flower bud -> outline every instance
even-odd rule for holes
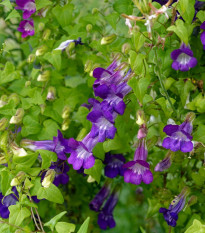
[[[27,61],[29,64],[34,62],[36,57],[36,55],[34,54],[30,54],[28,57]]]
[[[26,81],[25,86],[26,87],[32,86],[31,85],[31,81]]]
[[[41,82],[45,82],[49,80],[51,75],[51,74],[50,70],[45,70],[43,73],[38,75],[37,80],[37,81]]]
[[[15,186],[19,185],[25,180],[26,176],[26,174],[22,171],[21,171],[14,177],[16,178],[13,178],[10,184],[11,186]]]
[[[154,171],[157,172],[161,172],[167,169],[171,166],[172,161],[171,160],[172,153],[173,152],[169,151],[163,160],[160,161],[155,167]]]
[[[131,48],[131,45],[129,43],[125,43],[124,45],[123,43],[122,49],[122,53],[127,54],[128,54]]]
[[[72,53],[75,47],[75,42],[70,42],[68,46],[66,48],[66,52],[68,55],[72,55]]]
[[[63,110],[62,114],[62,118],[65,119],[67,119],[69,116],[70,115],[70,111],[71,111],[69,106],[67,105],[66,105]]]
[[[187,113],[186,117],[186,121],[190,122],[191,123],[195,118],[195,113],[194,112],[190,112],[188,113]]]
[[[47,95],[46,99],[50,101],[55,100],[56,96],[56,91],[55,87],[50,87],[49,86]]]
[[[145,115],[143,111],[144,110],[138,110],[137,113],[137,119],[136,123],[139,125],[145,124]]]
[[[6,118],[2,118],[0,121],[0,131],[4,131],[8,125],[9,123],[8,119]]]
[[[42,22],[41,21],[38,25],[38,27],[39,31],[43,31],[44,27],[45,29],[45,24]]]
[[[92,24],[87,24],[86,26],[86,30],[87,32],[91,32],[92,28],[93,28]]]
[[[0,137],[0,147],[5,148],[7,147],[9,134],[8,135],[8,131],[4,131],[2,135]]]
[[[0,108],[7,104],[7,102],[0,100]]]
[[[0,156],[0,164],[7,164],[7,161],[4,156]]]
[[[99,12],[100,11],[96,8],[93,8],[92,10],[92,14],[95,14]]]
[[[41,45],[43,46],[39,46],[41,47],[37,49],[36,52],[36,56],[41,56],[45,54],[48,49],[46,45]]]
[[[101,45],[104,45],[112,43],[117,37],[115,34],[112,34],[112,35],[105,37],[104,36],[101,40]]]
[[[91,175],[89,175],[87,181],[88,183],[92,183],[96,181],[95,180]]]
[[[13,100],[16,105],[18,105],[20,103],[20,99],[18,95],[16,93],[12,93],[9,97],[8,100]]]
[[[43,114],[45,110],[46,106],[45,104],[41,104],[40,107],[41,114]]]
[[[19,148],[16,144],[12,143],[11,146],[12,151],[14,155],[15,156],[19,157],[23,157],[27,155],[27,153],[23,148]]]
[[[23,118],[24,114],[24,109],[23,108],[19,108],[18,110],[17,108],[16,114],[11,118],[9,123],[12,124],[17,124],[21,122]]]
[[[197,203],[197,196],[192,195],[189,200],[187,204],[189,205],[187,206],[191,206]]]
[[[89,74],[92,78],[93,75],[93,72],[95,68],[99,67],[99,64],[94,64],[94,65],[89,73]]]
[[[150,11],[150,7],[148,3],[151,1],[149,0],[135,0],[133,1],[136,6],[141,12],[142,13],[147,13],[147,15]]]
[[[140,139],[145,138],[147,135],[147,129],[145,124],[144,124],[142,125],[141,125],[137,135],[137,138]]]
[[[90,72],[92,68],[93,64],[94,63],[90,60],[86,61],[86,62],[84,66],[84,71],[86,72]]]
[[[47,171],[45,176],[42,182],[42,186],[45,188],[49,188],[50,185],[53,181],[55,177],[55,170],[53,169],[51,169]]]
[[[61,129],[62,127],[62,131],[64,131],[68,129],[70,124],[70,120],[68,119],[64,119],[63,123]]]
[[[51,32],[51,30],[50,29],[46,29],[43,34],[42,38],[44,39],[42,40],[48,40],[50,36]]]

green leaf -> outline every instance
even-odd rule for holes
[[[49,187],[47,188],[42,187],[38,190],[37,197],[39,199],[44,199],[44,198],[50,201],[55,203],[62,204],[64,201],[64,199],[61,192],[55,185],[51,183]]]
[[[155,101],[161,106],[161,107],[166,117],[170,117],[173,111],[173,110],[168,100],[163,97],[160,98]],[[174,99],[170,98],[170,99],[173,105],[176,101]]]
[[[46,226],[51,227],[49,228],[53,231],[55,226],[60,219],[68,212],[66,211],[64,211],[54,217],[48,222],[47,222],[43,225]]]
[[[52,140],[54,135],[57,135],[57,130],[60,129],[57,123],[54,121],[50,119],[49,120],[45,120],[43,123],[43,127],[44,126],[42,130],[38,135],[39,140],[50,140],[50,139]]]
[[[72,4],[68,4],[62,7],[58,5],[52,9],[52,12],[59,23],[62,27],[63,28],[67,26],[71,23],[73,19],[73,15],[72,15],[74,7]]]
[[[12,99],[9,103],[0,108],[0,114],[8,116],[13,116],[16,112],[17,111],[13,108],[15,108],[15,104],[13,100]]]
[[[25,219],[31,215],[30,211],[25,207],[21,207],[20,205],[13,205],[9,206],[10,215],[9,216],[9,223],[17,226],[20,226],[24,219]]]
[[[26,169],[31,167],[35,162],[38,156],[38,153],[34,152],[36,153],[30,153],[24,156],[15,156],[14,154],[13,161],[16,165],[17,164],[19,169],[22,168],[20,169],[26,168]]]
[[[26,136],[39,133],[39,131],[40,131],[42,127],[38,122],[38,121],[31,116],[30,115],[26,115],[23,120],[23,125],[21,133],[23,137],[27,137]]]
[[[114,29],[116,29],[117,19],[118,21],[119,15],[117,13],[113,13],[111,14],[110,14],[106,16],[105,17],[105,18],[109,23],[112,27]]]
[[[15,71],[15,66],[10,62],[6,62],[6,63],[5,67],[3,71],[0,71],[0,85],[3,84],[10,82],[16,79],[20,79],[21,76],[20,75],[19,71]]]
[[[197,14],[196,17],[203,23],[205,20],[205,11],[200,10]]]
[[[144,45],[145,39],[145,37],[141,34],[143,33],[138,32],[134,32],[134,45],[137,52],[138,52],[143,45]]]
[[[53,3],[48,0],[35,0],[36,8],[37,11],[40,9],[52,4]]]
[[[132,1],[128,0],[115,0],[114,4],[113,5],[113,9],[120,14],[125,13],[123,14],[128,14],[128,15],[132,14],[132,10],[133,6],[132,5]]]
[[[57,161],[57,157],[56,153],[46,150],[37,150],[37,152],[39,152],[42,158],[42,163],[41,168],[43,169],[47,169],[49,166],[50,168],[51,162],[55,162]]]
[[[6,18],[5,21],[6,21],[13,18],[21,18],[21,17],[17,10],[13,9]]]
[[[192,226],[191,226],[184,232],[187,233],[205,233],[205,225],[201,225],[203,224],[198,220],[195,219],[193,222]]]
[[[44,60],[45,59],[51,63],[57,70],[60,70],[61,68],[61,54],[48,52],[48,54],[47,52],[44,56]]]
[[[104,160],[105,154],[104,150],[103,149],[103,143],[99,143],[94,147],[93,151],[92,151],[95,156],[96,157],[102,159],[100,160]]]
[[[198,174],[198,173],[193,172],[191,175],[193,180],[194,180],[194,183],[199,186],[203,186],[204,184],[205,179]]]
[[[13,8],[10,2],[10,0],[4,0],[4,1],[0,3],[0,5],[4,5],[5,6],[10,10]]]
[[[129,53],[130,57],[130,64],[132,69],[135,73],[137,75],[143,76],[143,75],[145,72],[145,66],[144,66],[146,55],[144,54],[140,54],[142,53],[137,54],[136,52],[131,50]]]
[[[139,79],[137,79],[134,77],[130,80],[129,80],[128,84],[133,90],[135,95],[140,102],[141,104],[143,101],[143,99],[147,91],[147,89],[150,83],[150,78],[146,77],[143,77]]]
[[[195,13],[195,9],[194,4],[195,6],[195,0],[179,0],[179,1],[177,5],[177,10],[179,11],[180,15],[187,23],[191,24]]]
[[[100,181],[102,170],[103,165],[101,160],[96,159],[95,161],[95,165],[91,168],[90,169],[86,169],[85,168],[84,173],[89,175],[99,183]]]
[[[75,231],[75,225],[70,223],[64,222],[58,222],[55,227],[55,228],[58,233],[71,233]]]
[[[1,172],[1,191],[4,196],[8,190],[9,190],[11,181],[13,177],[11,173],[9,172],[11,171],[3,170]]]
[[[204,135],[205,129],[205,125],[199,125],[197,130],[194,132],[193,136],[193,140],[196,141],[200,142],[205,143],[205,133]]]
[[[89,223],[90,219],[90,217],[87,217],[87,218],[84,222],[80,228],[77,233],[87,233]]]

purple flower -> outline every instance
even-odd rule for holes
[[[18,194],[18,193],[15,187],[13,187],[12,190],[15,193],[13,194],[9,194],[9,195],[4,197],[1,192],[0,195],[0,216],[5,219],[8,218],[9,218],[10,211],[9,211],[8,207],[12,205],[15,205],[18,200],[17,198]]]
[[[148,152],[147,149],[145,141],[145,139],[140,139],[138,142],[138,143],[134,156],[134,161],[137,160],[142,160],[146,161],[147,159]]]
[[[87,119],[93,123],[92,126],[90,134],[90,137],[94,138],[98,136],[98,142],[104,142],[106,138],[113,139],[115,135],[116,131],[116,129],[114,125],[114,119],[116,118],[117,114],[112,113],[110,109],[104,109],[102,110],[100,102],[94,99],[89,99],[89,102],[92,103],[93,107],[92,111],[87,115]]]
[[[35,32],[34,31],[34,26],[33,19],[28,19],[30,20],[25,20],[21,21],[19,27],[18,26],[17,30],[22,33],[22,37],[24,38],[28,36],[33,36]]]
[[[204,51],[205,49],[205,31],[203,31],[200,36],[203,47]],[[204,30],[205,30],[205,21],[201,24],[200,28]]]
[[[124,176],[124,171],[123,166],[125,162],[125,160],[124,156],[120,154],[116,154],[112,155],[110,153],[106,153],[104,162],[106,165],[104,169],[105,176],[109,177],[110,178],[114,178],[118,175]]]
[[[173,61],[172,66],[173,69],[183,71],[187,71],[191,68],[195,67],[197,64],[197,60],[194,56],[193,58],[193,53],[189,46],[186,46],[183,42],[179,49],[174,50],[171,54],[171,57]]]
[[[191,122],[187,121],[184,122],[180,125],[169,125],[165,126],[163,130],[169,137],[166,137],[163,141],[162,146],[167,149],[169,149],[174,152],[180,150],[185,153],[193,150],[192,136],[191,135],[193,127],[192,126]]]
[[[109,181],[105,182],[105,183],[101,189],[96,195],[92,201],[90,202],[89,206],[91,210],[98,212],[100,209],[103,203],[110,193],[111,187],[111,183]]]
[[[144,182],[146,184],[150,184],[153,180],[153,176],[151,171],[150,170],[149,164],[145,161],[141,160],[137,160],[135,161],[131,161],[127,163],[123,166],[125,170],[124,175],[124,181],[127,183],[131,183],[137,185],[138,185],[142,182]]]
[[[54,169],[56,173],[55,172],[55,177],[53,183],[54,185],[59,186],[61,184],[65,185],[66,184],[68,183],[69,179],[69,177],[67,173],[69,171],[69,167],[67,163],[65,162],[60,161],[56,163],[53,163],[50,167],[50,169]]]
[[[162,160],[156,165],[154,170],[157,172],[157,171],[161,172],[167,169],[171,166],[171,152],[169,151],[168,153],[163,160]]]
[[[72,148],[70,157],[68,159],[68,163],[73,165],[73,169],[78,170],[82,167],[85,169],[88,169],[94,166],[95,162],[95,159],[92,152],[93,148],[94,148],[98,141],[98,137],[94,138],[91,137],[89,132],[88,136],[87,134],[81,143],[75,140],[72,141],[71,149]]]
[[[104,206],[98,216],[98,225],[99,225],[101,229],[105,230],[108,228],[106,227],[113,228],[117,225],[116,224],[115,221],[113,217],[113,211],[118,201],[118,197],[119,193],[115,189],[110,196],[106,202]]]
[[[176,226],[176,223],[178,219],[178,213],[184,208],[186,200],[186,196],[188,193],[187,189],[185,187],[182,192],[173,200],[168,209],[164,208],[160,208],[159,211],[161,213],[163,213],[164,218],[168,225],[174,227]]]
[[[22,140],[22,145],[23,143],[24,147],[28,148],[34,151],[42,149],[43,150],[47,150],[52,151],[56,153],[59,159],[63,160],[67,160],[67,158],[66,153],[70,153],[71,151],[71,144],[72,146],[75,140],[72,138],[68,139],[64,139],[62,134],[59,129],[57,137],[53,137],[53,140],[34,141],[25,139],[26,140]]]
[[[15,9],[18,9],[23,11],[23,19],[27,19],[33,14],[36,12],[36,8],[35,1],[33,0],[16,0],[16,4],[19,6],[15,7]]]

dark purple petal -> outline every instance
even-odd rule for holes
[[[185,153],[190,152],[193,150],[193,143],[190,141],[182,141],[180,146],[180,150]]]
[[[106,84],[102,84],[104,85],[100,85],[94,89],[95,96],[99,96],[100,98],[105,99],[109,93],[110,89]]]
[[[92,121],[90,122],[96,123],[101,116],[102,118],[102,113],[100,111],[96,111],[94,110],[87,115],[87,120]]]
[[[108,165],[104,168],[105,177],[106,176],[110,178],[115,178],[119,173],[119,169]]]
[[[197,64],[197,59],[193,57],[192,57],[189,62],[188,65],[191,69],[192,68],[196,66]]]
[[[130,177],[130,183],[137,185],[138,185],[142,182],[143,176],[140,174],[132,172],[131,176]]]
[[[95,68],[93,71],[93,77],[97,79],[100,79],[106,76],[110,76],[112,73],[107,70],[103,68],[102,68],[98,67],[100,68]]]
[[[170,146],[171,142],[171,141],[170,137],[167,137],[163,140],[162,145],[163,147],[167,149],[170,149],[171,144]]]
[[[163,130],[163,132],[164,132],[168,135],[170,136],[177,131],[178,131],[179,127],[178,125],[173,125],[169,124],[171,125],[166,125]]]
[[[182,53],[181,49],[177,49],[171,52],[171,58],[172,60],[176,60],[181,53]]]
[[[180,150],[180,140],[179,139],[171,138],[170,139],[170,150],[175,151],[173,152]]]
[[[175,70],[179,70],[180,66],[179,62],[175,61],[172,63],[172,68]]]
[[[200,28],[204,30],[205,30],[205,21],[201,24]]]
[[[200,38],[203,45],[205,45],[205,31],[201,33]]]

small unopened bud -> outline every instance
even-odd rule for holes
[[[19,157],[23,157],[27,155],[27,153],[24,149],[19,147],[15,144],[13,144],[15,143],[11,144],[11,148],[14,155],[14,156]]]
[[[0,137],[0,147],[5,148],[7,147],[9,134],[8,135],[8,131],[4,131],[2,135]]]
[[[48,49],[46,45],[42,45],[41,47],[36,50],[36,56],[41,56],[45,54],[47,50]]]
[[[50,101],[55,100],[56,96],[56,91],[55,87],[50,87],[49,86],[47,95],[46,99]]]
[[[2,118],[0,121],[0,131],[4,131],[8,125],[9,123],[8,119],[6,118]]]
[[[15,186],[19,185],[25,180],[26,176],[26,174],[22,171],[21,171],[15,176],[17,177],[13,178],[10,184],[11,186]]]
[[[8,100],[13,100],[16,105],[18,105],[20,103],[20,99],[18,95],[19,94],[13,93],[9,96]]]
[[[124,45],[123,43],[122,49],[122,53],[127,54],[128,54],[131,48],[131,45],[129,43],[125,43]]]
[[[190,122],[191,123],[195,118],[195,113],[191,112],[190,112],[188,113],[187,113],[186,117],[186,121]]]
[[[86,26],[86,30],[87,32],[91,32],[92,28],[93,28],[92,24],[87,24]]]
[[[115,34],[112,34],[112,35],[105,37],[104,36],[101,40],[101,45],[104,45],[112,43],[117,37]]]
[[[69,55],[71,55],[75,47],[75,42],[70,42],[68,46],[66,48],[66,53]]]
[[[136,123],[139,125],[145,124],[145,115],[143,111],[142,110],[138,110],[137,113],[137,119]]]
[[[197,203],[197,196],[192,195],[189,200],[187,204],[189,206],[191,206]]]
[[[92,183],[96,181],[95,180],[91,175],[89,175],[87,181],[88,183]]]
[[[31,81],[26,81],[25,86],[26,87],[32,86],[31,85]]]
[[[94,64],[94,65],[89,73],[89,74],[92,78],[93,75],[93,72],[95,68],[99,67],[99,64]]]
[[[38,75],[37,80],[37,81],[41,82],[45,82],[49,80],[50,78],[51,73],[50,70],[45,70],[43,73]]]
[[[28,63],[33,63],[34,62],[36,57],[35,54],[30,54],[27,60]]]
[[[0,100],[0,108],[7,104],[7,102]]]
[[[169,168],[170,167],[172,162],[171,159],[172,152],[170,150],[166,155],[164,159],[162,160],[156,165],[154,170],[156,171],[154,172],[161,172]]]
[[[7,161],[4,156],[1,156],[0,159],[0,164],[6,164],[7,162]]]
[[[55,170],[53,169],[51,169],[47,171],[45,176],[42,182],[42,186],[46,188],[49,188],[50,185],[53,181],[55,177]]]
[[[43,114],[45,110],[46,106],[45,104],[41,104],[40,107],[41,114]]]
[[[64,131],[68,129],[70,124],[70,120],[68,119],[64,119],[63,123],[61,129],[62,127],[62,131]]]
[[[45,24],[42,22],[41,21],[38,25],[38,27],[39,31],[43,31],[44,27],[45,29]]]
[[[76,139],[77,141],[81,141],[85,136],[87,134],[87,130],[84,128],[82,128],[79,133]]]
[[[66,105],[63,110],[62,114],[62,118],[65,119],[67,119],[69,116],[70,115],[70,111],[71,111],[69,106],[67,105]]]
[[[93,8],[92,10],[92,14],[95,14],[99,12],[100,11],[96,8]]]
[[[44,39],[42,40],[48,40],[50,36],[51,32],[51,30],[50,29],[46,29],[43,34],[42,38]]]
[[[137,138],[140,139],[145,138],[147,135],[147,129],[145,124],[144,124],[142,125],[141,125],[137,135]]]
[[[142,13],[147,13],[147,15],[150,11],[150,7],[148,3],[151,1],[147,0],[143,0],[143,1],[136,0],[133,1],[134,3],[141,12]]]
[[[93,64],[94,63],[90,60],[86,61],[86,62],[84,66],[84,71],[86,72],[90,72],[92,68]]]
[[[23,108],[19,108],[18,110],[17,108],[16,114],[11,118],[9,123],[12,124],[17,124],[21,122],[23,118],[24,114],[24,109]]]

